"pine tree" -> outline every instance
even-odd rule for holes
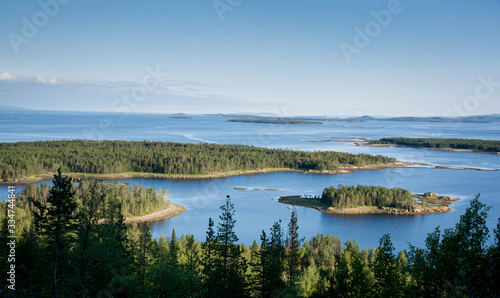
[[[384,234],[380,240],[379,246],[376,251],[375,260],[373,271],[376,279],[376,283],[375,284],[378,295],[393,297],[398,295],[400,289],[399,288],[398,279],[395,261],[395,257],[393,253],[394,247],[390,238],[390,234]]]
[[[274,223],[271,229],[270,237],[267,237],[265,231],[262,231],[261,240],[261,250],[260,254],[261,264],[261,270],[259,273],[259,280],[261,296],[265,297],[276,296],[282,292],[285,286],[282,276],[285,270],[285,250],[283,234],[281,227],[281,220]]]
[[[291,215],[290,222],[288,226],[287,247],[286,253],[287,261],[288,287],[293,288],[295,282],[297,278],[300,271],[300,241],[298,233],[299,228],[297,223],[298,219],[295,207]]]
[[[52,253],[53,271],[52,278],[53,296],[58,298],[57,284],[60,278],[58,271],[64,263],[61,259],[62,253],[70,247],[72,243],[72,233],[76,230],[75,219],[76,219],[75,212],[78,204],[72,198],[74,194],[70,177],[63,177],[59,167],[58,173],[54,175],[53,186],[50,190],[46,205],[35,200],[34,205],[38,208],[38,212],[35,212],[35,225],[40,234],[48,236],[50,240],[50,245]]]
[[[204,265],[203,269],[204,281],[204,291],[207,297],[213,297],[214,283],[215,276],[214,275],[214,267],[215,257],[214,253],[216,242],[215,233],[213,229],[214,223],[211,217],[209,219],[208,228],[206,234],[206,239],[203,245],[204,253]]]
[[[230,200],[230,196],[227,196],[225,204],[220,207],[222,213],[219,217],[220,221],[218,225],[216,240],[216,248],[215,253],[218,261],[215,268],[220,279],[219,278],[220,285],[217,289],[220,295],[228,297],[237,295],[244,296],[247,290],[247,286],[245,281],[246,261],[242,257],[242,251],[240,247],[234,243],[238,241],[238,237],[234,231],[234,225],[236,221],[233,217],[235,212],[234,205]]]
[[[99,233],[98,220],[104,218],[105,202],[105,194],[101,192],[100,185],[96,179],[90,183],[89,189],[82,193],[82,202],[77,215],[78,232],[77,233],[77,243],[74,251],[77,276],[76,279],[77,291],[83,296],[89,292],[88,286],[95,282],[93,275],[97,265],[96,258],[100,250],[98,247],[100,237]]]

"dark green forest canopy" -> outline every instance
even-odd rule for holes
[[[333,185],[324,189],[321,198],[322,202],[334,208],[341,208],[363,206],[393,207],[406,209],[415,204],[415,201],[412,197],[411,193],[407,190],[399,188],[393,188],[389,189],[382,186],[367,186],[363,185],[353,186],[349,186],[339,185],[336,189]]]
[[[356,154],[328,151],[308,152],[279,149],[271,149],[242,145],[195,144],[185,143],[163,142],[64,140],[62,141],[48,141],[5,143],[0,143],[0,177],[4,179],[15,178],[44,174],[53,172],[61,166],[62,172],[107,174],[129,172],[175,174],[207,174],[215,172],[226,172],[236,170],[252,170],[266,168],[281,168],[311,170],[336,170],[345,166],[359,166],[390,163],[397,160],[380,155]]]
[[[394,138],[383,138],[379,140],[370,142],[370,144],[391,144],[405,146],[428,148],[445,149],[456,149],[491,152],[500,152],[500,141],[492,140],[471,139],[445,138],[412,138],[396,137]]]
[[[100,182],[96,181],[79,181],[81,182],[72,184],[72,190],[75,193],[73,197],[78,206],[84,206],[89,199],[89,196],[96,196],[103,197],[102,206],[99,208],[116,208],[120,205],[122,215],[126,217],[140,216],[158,211],[167,208],[171,203],[164,198],[169,194],[168,190],[162,190],[160,186],[158,191],[153,187],[142,187],[136,183],[134,186],[128,186],[124,184],[110,184],[104,181]],[[31,202],[38,202],[43,204],[47,204],[47,199],[52,186],[47,183],[37,185],[33,184],[28,184],[16,197],[16,203],[17,225],[21,227],[28,226],[32,219],[32,207]],[[0,202],[0,210],[5,210],[6,202]],[[5,214],[0,211],[0,221],[4,220]],[[97,183],[93,187],[92,183]]]

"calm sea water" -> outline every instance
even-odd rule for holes
[[[236,207],[236,232],[241,241],[249,244],[258,238],[263,228],[267,230],[280,218],[285,229],[292,211],[287,206],[276,201],[279,195],[302,194],[319,195],[324,187],[341,184],[348,185],[364,184],[406,188],[412,192],[421,193],[429,191],[460,197],[461,201],[452,203],[452,211],[448,213],[411,216],[372,215],[358,216],[328,215],[312,209],[297,207],[299,218],[299,233],[307,239],[319,233],[337,235],[344,241],[356,237],[362,247],[377,246],[379,238],[385,233],[390,233],[397,250],[407,248],[407,241],[423,247],[426,235],[439,225],[443,228],[454,226],[469,204],[469,200],[479,193],[483,202],[491,206],[488,226],[493,230],[499,217],[500,172],[487,171],[414,168],[362,171],[351,174],[337,175],[318,175],[294,173],[273,173],[204,180],[124,179],[121,182],[168,189],[171,194],[168,200],[186,206],[187,211],[180,216],[150,224],[154,236],[169,235],[174,227],[177,234],[192,234],[199,239],[204,240],[209,216],[217,222],[220,212],[219,207],[223,202],[226,195],[230,195]],[[20,111],[0,111],[0,142],[9,142],[63,139],[105,139],[192,142],[211,142],[221,144],[245,144],[273,148],[285,148],[303,150],[326,150],[387,155],[406,161],[416,161],[436,165],[448,165],[500,170],[500,156],[469,153],[454,153],[403,148],[381,147],[377,148],[356,146],[352,143],[322,143],[309,141],[351,136],[374,138],[397,136],[418,137],[443,137],[500,139],[500,124],[462,124],[373,121],[356,123],[340,122],[328,122],[324,125],[283,125],[236,123],[225,122],[228,118],[218,115],[195,115],[190,119],[167,119],[168,115],[147,115],[135,114],[123,115],[98,113]],[[7,185],[0,185],[0,198],[6,198]],[[236,186],[249,190],[234,190]],[[23,185],[17,185],[16,190],[22,189]]]

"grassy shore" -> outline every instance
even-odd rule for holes
[[[398,162],[393,163],[381,164],[376,165],[354,166],[345,166],[337,170],[331,171],[325,171],[298,169],[282,168],[266,168],[251,170],[233,170],[225,172],[215,172],[204,174],[166,174],[156,173],[134,172],[110,173],[105,174],[85,173],[64,172],[63,175],[71,177],[75,179],[114,179],[137,178],[151,178],[174,179],[207,179],[227,177],[241,175],[246,175],[266,173],[277,172],[296,172],[306,174],[344,174],[362,170],[378,170],[388,168],[397,168],[406,166],[409,163]],[[13,183],[34,183],[39,181],[53,178],[54,173],[44,173],[46,174],[34,175],[21,178],[5,179],[0,182],[0,184]]]
[[[167,208],[147,214],[139,216],[129,217],[125,217],[124,222],[127,224],[135,222],[137,223],[152,222],[167,219],[181,214],[186,211],[186,208],[183,206],[175,204],[170,204]],[[100,224],[106,221],[102,219],[97,222]]]

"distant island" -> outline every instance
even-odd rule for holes
[[[231,119],[227,120],[227,122],[231,122],[252,123],[275,124],[301,125],[322,125],[323,123],[318,121],[302,120],[294,119],[272,118],[260,118],[256,119],[248,118],[250,119],[243,118],[239,118],[237,119]]]
[[[281,196],[277,201],[284,203],[317,209],[322,212],[333,214],[417,214],[442,213],[450,211],[448,207],[452,201],[458,200],[458,198],[448,196],[444,196],[431,192],[420,195],[416,194],[412,194],[407,190],[399,188],[394,188],[390,189],[380,186],[366,186],[362,185],[354,186],[347,186],[339,185],[338,188],[331,186],[325,189],[320,197],[295,195],[287,196]]]
[[[128,177],[142,177],[180,179],[192,179],[226,177],[236,175],[282,171],[328,174],[347,173],[358,170],[374,170],[391,167],[401,167],[405,164],[394,159],[380,155],[357,154],[329,151],[319,151],[313,152],[279,149],[272,149],[242,145],[197,144],[166,142],[65,140],[61,141],[40,141],[32,142],[0,143],[0,183],[28,183],[52,177],[53,173],[60,167],[65,175],[77,178],[89,178],[116,179]]]
[[[171,116],[167,118],[174,119],[192,119],[192,117],[188,116]]]
[[[367,145],[372,146],[396,146],[414,148],[432,149],[444,151],[485,153],[500,154],[500,141],[492,140],[470,139],[448,138],[411,138],[397,137],[395,138],[383,138],[379,140],[372,140],[368,141]]]
[[[389,121],[412,122],[427,122],[450,123],[493,123],[500,122],[500,114],[480,115],[457,117],[375,117],[371,116],[345,117],[314,116],[295,116],[291,117],[251,115],[229,114],[215,114],[221,116],[240,119],[248,119],[257,120],[274,119],[306,121],[314,121],[325,122],[329,121],[334,122],[355,122],[378,121]],[[258,122],[250,122],[254,124]]]
[[[192,119],[192,117],[188,116],[178,115],[174,115],[172,116],[165,117],[163,116],[157,116],[145,117],[143,118],[150,119]]]

